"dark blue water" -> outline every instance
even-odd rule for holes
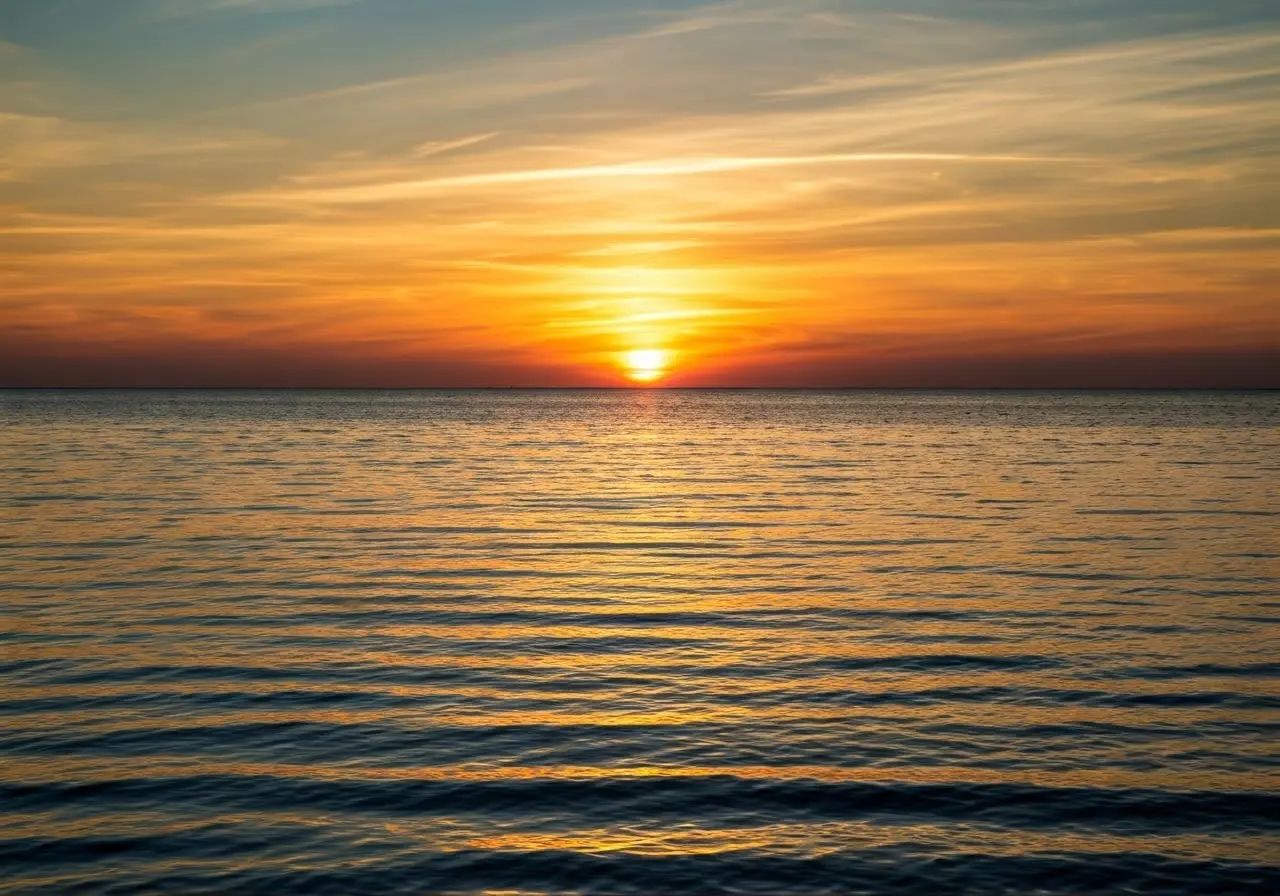
[[[1280,394],[1261,393],[498,392],[0,392],[0,893],[177,893],[1272,893],[1280,891],[1280,653]]]

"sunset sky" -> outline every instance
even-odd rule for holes
[[[0,385],[909,385],[1280,385],[1280,13],[1271,0],[469,0],[0,0]]]

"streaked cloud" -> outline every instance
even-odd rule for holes
[[[937,153],[834,153],[809,156],[663,159],[607,165],[492,172],[435,179],[385,183],[296,194],[296,198],[336,202],[357,202],[407,198],[460,188],[597,179],[638,178],[648,179],[749,171],[763,169],[887,162],[983,162],[1008,164],[1071,161],[1018,156],[973,156]],[[474,141],[464,140],[446,144],[452,148],[469,145]]]

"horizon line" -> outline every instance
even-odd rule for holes
[[[1272,386],[1008,386],[994,385],[972,386],[863,386],[841,385],[787,386],[754,385],[692,386],[547,386],[525,385],[496,386],[303,386],[159,385],[80,385],[62,386],[0,385],[0,391],[11,392],[98,391],[240,391],[377,392],[548,391],[644,392],[761,391],[833,391],[883,392],[894,391],[935,392],[1267,392],[1280,392],[1280,385]]]

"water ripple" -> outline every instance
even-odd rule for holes
[[[1280,696],[1275,645],[1280,573],[1274,539],[1280,400],[1272,393],[412,392],[53,392],[0,392],[0,886],[5,893],[326,893],[789,894],[914,892],[1271,894],[1280,891]]]

